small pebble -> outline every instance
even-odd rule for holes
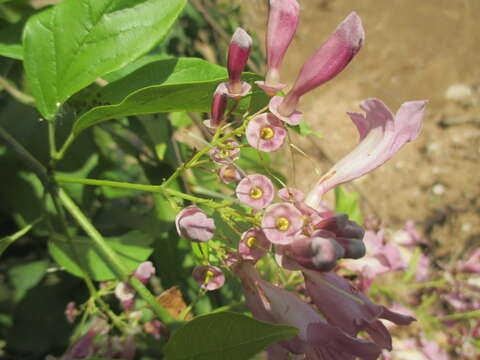
[[[441,184],[437,184],[432,187],[432,193],[437,196],[440,196],[444,194],[445,192],[445,186]]]
[[[462,84],[455,84],[446,89],[445,95],[445,99],[454,101],[463,105],[471,105],[473,102],[473,94],[472,89],[468,85]]]

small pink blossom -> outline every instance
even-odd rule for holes
[[[246,137],[248,142],[252,147],[265,152],[270,152],[278,150],[282,146],[287,133],[287,132],[283,124],[273,115],[268,113],[264,113],[253,118],[248,124],[246,130]]]
[[[264,208],[270,204],[274,197],[274,187],[271,181],[266,176],[259,174],[253,174],[245,177],[237,184],[236,193],[238,199],[245,204],[254,208],[260,209]]]
[[[140,281],[145,284],[148,282],[152,275],[154,275],[156,270],[152,262],[150,261],[145,261],[147,262],[142,262],[137,268],[134,273],[134,276]]]
[[[271,245],[263,232],[260,228],[252,228],[242,234],[242,236],[238,246],[238,252],[241,258],[248,260],[257,260],[261,258],[266,255],[269,250]]]
[[[299,20],[299,6],[297,0],[270,0],[269,18],[268,18],[266,42],[267,64],[267,71],[265,81],[257,81],[256,84],[264,90],[267,95],[271,96],[282,90],[287,85],[280,83],[280,75],[279,71],[285,54],[294,36]]]
[[[76,321],[75,320],[79,313],[78,309],[76,307],[76,303],[72,301],[68,303],[66,307],[65,314],[67,321],[72,324]]]
[[[285,97],[273,97],[270,103],[270,111],[282,120],[292,125],[298,124],[301,118],[301,113],[295,110],[301,96],[331,79],[344,69],[357,53],[360,49],[364,39],[364,33],[361,20],[355,12],[352,12],[337,28],[335,32],[328,39],[303,66],[297,78],[293,87]]]
[[[289,203],[279,203],[270,206],[267,208],[262,220],[262,229],[269,241],[274,244],[287,245],[293,242],[295,237],[302,229],[304,223],[302,215],[300,211],[296,207]]]
[[[96,330],[94,328],[90,328],[87,332],[74,343],[69,351],[64,355],[63,360],[70,360],[81,359],[91,357],[94,353],[95,348],[94,339],[97,334]]]
[[[237,28],[232,37],[229,48],[227,64],[227,67],[229,75],[229,80],[227,84],[228,92],[229,97],[240,98],[246,95],[250,91],[251,87],[249,84],[240,80],[241,74],[248,60],[250,54],[252,43],[251,37],[241,28]]]
[[[241,180],[242,176],[241,174],[235,165],[231,164],[227,165],[225,165],[219,170],[218,174],[221,181],[226,184],[233,182],[235,182]]]
[[[338,185],[355,179],[375,169],[391,158],[405,144],[416,139],[421,130],[426,101],[415,101],[403,103],[395,116],[383,102],[377,99],[369,99],[362,102],[360,107],[366,112],[366,116],[360,113],[348,113],[360,133],[360,143],[347,155],[333,166],[318,182],[316,187],[308,194],[306,203],[315,208],[319,203],[324,193]]]
[[[226,164],[230,164],[234,161],[238,159],[240,155],[240,150],[239,145],[236,141],[230,140],[220,147],[214,147],[208,151],[211,158],[215,163],[223,165]]]
[[[194,279],[202,288],[206,290],[211,291],[218,289],[223,286],[225,281],[225,277],[221,269],[217,267],[209,265],[204,265],[202,266],[198,266],[194,268],[192,275]]]
[[[121,302],[132,300],[135,296],[135,291],[131,285],[129,283],[125,282],[119,282],[116,287],[115,290],[115,295]]]
[[[214,236],[215,226],[213,219],[208,217],[201,209],[193,205],[182,210],[176,217],[176,228],[179,235],[191,241],[198,242],[207,242]]]

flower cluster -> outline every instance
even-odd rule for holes
[[[334,271],[340,259],[361,259],[374,242],[365,240],[365,230],[345,214],[332,212],[324,207],[322,199],[325,193],[339,185],[353,180],[373,170],[388,160],[404,145],[419,136],[426,101],[405,102],[395,114],[379,99],[368,99],[359,104],[364,113],[350,112],[349,116],[359,132],[360,143],[322,176],[308,194],[288,186],[276,190],[273,181],[265,174],[248,174],[234,162],[241,156],[241,142],[235,136],[244,135],[249,146],[263,152],[277,151],[282,145],[290,127],[298,125],[304,117],[297,107],[303,95],[330,80],[342,71],[360,50],[364,40],[364,33],[360,17],[355,12],[348,15],[321,47],[305,62],[290,90],[283,96],[278,94],[288,86],[280,81],[280,70],[283,58],[294,36],[299,21],[299,6],[296,0],[271,0],[267,31],[267,69],[265,80],[256,83],[270,98],[268,110],[243,119],[241,131],[228,135],[229,98],[236,103],[241,98],[249,95],[252,85],[241,80],[241,75],[247,63],[252,42],[248,34],[240,28],[235,31],[228,52],[228,81],[218,85],[213,95],[210,120],[204,122],[215,135],[209,153],[211,160],[220,167],[218,177],[224,183],[236,183],[235,194],[237,199],[247,210],[251,225],[241,236],[236,250],[228,249],[224,265],[242,280],[247,305],[255,317],[264,321],[289,324],[299,329],[298,336],[271,346],[268,351],[271,359],[284,359],[290,354],[305,354],[307,359],[376,359],[383,349],[392,350],[392,341],[388,330],[379,319],[386,319],[396,324],[406,325],[414,321],[412,317],[394,312],[373,303],[348,281]],[[289,270],[301,270],[307,293],[314,303],[315,308],[297,296],[262,279],[254,264],[272,250],[279,266]],[[176,224],[179,235],[194,242],[207,243],[217,235],[214,220],[195,204],[182,210],[177,216]],[[215,290],[222,286],[225,279],[221,269],[209,263],[209,258],[193,270],[193,277],[204,290]],[[367,256],[370,261],[387,261],[390,267],[400,266],[394,249],[377,240],[376,249]],[[370,341],[357,336],[362,330],[369,335]],[[219,135],[225,133],[224,141],[218,141]],[[369,232],[367,239],[373,238]]]

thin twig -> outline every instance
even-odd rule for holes
[[[33,97],[22,92],[13,84],[8,80],[5,78],[0,76],[0,86],[16,100],[20,102],[21,103],[28,105],[33,105],[35,101]]]

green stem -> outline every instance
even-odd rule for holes
[[[42,220],[42,218],[38,218],[30,224],[26,226],[17,232],[11,235],[1,238],[0,239],[0,257],[6,249],[14,242],[29,232],[38,222]]]
[[[443,321],[446,320],[455,320],[466,319],[471,318],[480,317],[480,309],[476,310],[475,310],[467,312],[444,315],[439,319]]]
[[[167,324],[176,321],[166,310],[162,308],[155,298],[150,292],[139,280],[134,277],[130,277],[129,271],[124,266],[116,254],[106,243],[102,236],[66,193],[61,189],[59,189],[58,193],[60,201],[73,217],[84,231],[88,234],[96,248],[115,274],[118,279],[122,281],[128,281],[145,301],[146,301],[161,320]]]
[[[49,122],[48,120],[48,135],[49,139],[50,155],[52,162],[54,163],[56,159],[57,155],[56,141],[55,128],[55,122],[54,120],[50,120]]]
[[[72,132],[70,134],[64,143],[61,148],[58,152],[56,152],[55,160],[57,160],[57,161],[62,159],[68,149],[75,139],[75,137]]]

